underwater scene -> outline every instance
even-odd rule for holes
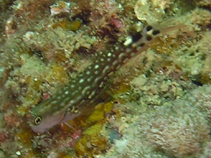
[[[211,0],[63,0],[0,0],[0,153],[0,158],[211,158],[211,5]]]

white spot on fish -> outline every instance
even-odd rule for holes
[[[99,86],[101,89],[104,85],[104,82],[101,82]]]
[[[68,93],[69,95],[69,91],[65,91],[66,96]]]
[[[107,55],[109,57],[113,56],[111,55],[113,54],[109,52]]]
[[[119,63],[118,62],[117,60],[113,62],[112,65],[115,66]]]
[[[107,73],[105,72],[108,71],[110,67],[108,65],[103,69],[102,73],[103,75]]]
[[[86,87],[82,90],[82,95],[88,94],[87,93],[87,91],[90,92],[87,90],[91,88],[88,86]]]
[[[95,95],[95,91],[92,91],[90,95],[89,94],[88,99],[90,99]]]
[[[66,102],[61,102],[60,105],[62,107],[66,105]]]
[[[99,65],[95,65],[95,67],[93,68],[98,69],[99,67]]]
[[[58,101],[56,100],[55,100],[50,103],[54,105],[58,103]]]
[[[101,60],[102,63],[104,60],[104,58],[99,59]]]
[[[61,95],[58,95],[57,98],[57,100],[60,100],[61,99]]]
[[[126,46],[130,45],[133,41],[131,36],[130,36],[128,37],[127,37],[126,41],[124,43],[125,47]]]
[[[135,56],[136,53],[132,52],[130,54],[131,57]]]
[[[89,83],[93,78],[93,76],[90,76],[87,80]]]
[[[123,63],[125,63],[130,59],[127,58],[123,60]]]
[[[99,75],[99,71],[97,69],[94,73],[97,75],[98,73]]]
[[[84,81],[83,77],[82,79],[79,80],[79,83],[83,83]]]
[[[89,75],[90,75],[90,71],[86,71],[86,74]]]
[[[125,53],[121,53],[118,57],[121,61],[121,57],[122,59],[125,55]]]
[[[94,85],[96,85],[98,81],[99,82],[100,81],[102,77],[101,76],[97,77],[94,81]]]

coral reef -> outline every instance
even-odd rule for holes
[[[141,104],[136,105],[132,104],[119,105],[121,112],[122,117],[118,121],[110,120],[110,126],[114,126],[118,127],[122,134],[122,138],[115,141],[115,145],[111,148],[105,157],[115,156],[120,157],[127,157],[132,155],[134,157],[194,157],[202,157],[209,154],[209,147],[210,137],[209,133],[210,127],[209,128],[210,116],[210,89],[211,85],[205,85],[207,86],[200,87],[183,96],[181,99],[177,99],[173,101],[166,101],[164,106],[157,107],[152,109],[147,109]],[[125,108],[129,108],[129,112],[124,110]],[[203,148],[204,152],[201,152]]]
[[[45,157],[58,158],[81,157],[100,157],[165,158],[169,157],[184,158],[210,157],[211,151],[210,125],[211,121],[211,70],[210,57],[211,2],[207,0],[194,1],[157,0],[79,0],[54,1],[46,0],[39,1],[33,0],[26,1],[22,0],[0,1],[0,33],[0,123],[0,157],[31,157]],[[56,126],[45,133],[41,134],[34,133],[29,125],[30,111],[36,106],[51,96],[82,72],[86,71],[87,67],[96,61],[96,54],[100,54],[118,46],[128,37],[138,31],[142,30],[146,23],[155,26],[161,30],[161,35],[148,46],[146,50],[127,62],[115,74],[110,76],[107,87],[99,98],[94,101],[95,108],[89,116],[81,116]]]

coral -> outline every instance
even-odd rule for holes
[[[92,126],[82,133],[85,135],[77,142],[74,148],[76,153],[80,158],[80,156],[85,157],[83,156],[92,157],[90,156],[95,155],[99,154],[107,149],[108,145],[106,140],[102,135],[101,137],[100,133],[99,133],[102,127],[102,125],[101,124],[97,124],[93,126]]]
[[[184,13],[189,11],[194,8],[192,2],[190,1],[179,1],[169,0],[148,0],[150,1],[142,0],[138,0],[135,5],[134,9],[136,16],[140,21],[144,23],[146,22],[152,25],[155,25],[164,21],[164,19],[168,21],[167,18],[182,14],[184,15]]]
[[[59,1],[59,2],[55,4],[50,6],[51,10],[50,8],[51,13],[51,17],[52,16],[64,13],[69,13],[70,11],[70,3],[65,2],[63,1]]]
[[[108,0],[90,1],[84,0],[84,2],[82,1],[78,3],[78,7],[74,9],[74,6],[73,9],[73,17],[81,17],[82,20],[85,21],[92,30],[91,34],[99,36],[101,40],[107,38],[108,42],[112,42],[120,37],[120,35],[124,35],[124,31],[125,33],[129,24],[126,18],[127,16],[123,11],[123,6],[122,6],[114,0]],[[134,9],[130,8],[129,12],[133,10]],[[85,15],[83,13],[84,11]],[[83,17],[80,16],[83,15]]]
[[[43,0],[42,2],[38,2],[34,0],[28,1],[26,2],[22,0],[18,0],[17,2],[16,0],[13,6],[14,12],[14,17],[15,15],[14,21],[17,23],[25,23],[26,21],[30,22],[29,21],[33,23],[34,21],[32,20],[36,20],[35,21],[39,19],[39,20],[42,19],[42,15],[44,15],[49,14],[50,10],[50,9],[47,8],[55,1]],[[22,16],[23,19],[25,19],[25,20],[21,20],[21,19],[17,17]],[[30,13],[32,14],[27,14]]]
[[[115,140],[113,145],[103,157],[107,158],[112,157],[124,158],[129,157],[139,158],[140,157],[146,158],[149,157],[161,158],[165,158],[169,157],[167,156],[160,152],[152,151],[152,149],[149,145],[141,131],[141,126],[139,126],[140,121],[142,121],[140,118],[140,112],[139,114],[136,112],[132,114],[129,107],[134,108],[134,103],[132,106],[128,105],[129,104],[125,105],[120,104],[115,106],[119,106],[115,108],[120,108],[120,117],[116,116],[114,119],[115,116],[112,116],[109,121],[110,126],[113,126],[117,128],[121,134],[121,137],[119,137]],[[105,128],[103,132],[107,131],[108,133],[108,125],[105,125]]]
[[[185,85],[187,88],[187,89],[192,87],[192,85],[191,83],[174,80],[167,77],[162,74],[155,74],[156,76],[156,80],[154,80],[154,74],[152,74],[152,76],[147,78],[145,75],[141,75],[135,78],[130,82],[134,88],[133,87],[133,92],[134,96],[136,93],[136,99],[139,94],[139,100],[141,104],[144,104],[154,106],[152,105],[158,106],[162,105],[168,100],[173,100],[179,98],[180,98],[187,92],[185,91],[184,91],[182,87]]]
[[[150,24],[154,24],[161,20],[165,15],[164,8],[165,10],[165,5],[169,5],[165,3],[169,3],[166,1],[153,1],[149,2],[144,0],[140,0],[135,4],[135,8],[134,8],[137,18],[142,21],[146,21]],[[153,8],[152,7],[157,9],[152,10],[149,8]]]
[[[205,145],[202,155],[200,155],[200,158],[205,158],[203,157],[210,158],[211,156],[211,142],[210,141]]]
[[[203,39],[197,41],[193,41],[194,45],[189,46],[185,46],[178,50],[174,52],[173,57],[177,56],[176,60],[174,62],[181,67],[183,71],[187,76],[189,78],[192,80],[202,84],[205,83],[210,82],[210,74],[208,69],[210,67],[208,63],[207,63],[210,57],[209,53],[209,47],[206,46],[209,40],[208,35],[209,37],[209,33],[208,32],[203,35]],[[180,53],[181,56],[181,54],[183,55],[182,57],[178,57]]]
[[[153,118],[147,126],[142,126],[147,139],[156,150],[162,150],[168,155],[179,157],[185,157],[191,155],[197,155],[200,151],[203,144],[209,137],[209,128],[207,123],[204,117],[203,118],[203,113],[198,112],[192,108],[185,108],[184,105],[188,103],[183,103],[182,108],[176,112],[176,115],[172,115],[172,113],[165,110],[151,117]],[[178,108],[176,105],[172,108]],[[178,104],[182,104],[181,100]],[[165,113],[169,115],[165,115]]]
[[[211,13],[209,11],[202,9],[195,9],[192,14],[191,20],[191,24],[192,22],[194,26],[195,24],[195,29],[198,30],[205,30],[210,29],[211,21],[210,23],[211,19]]]
[[[76,21],[69,21],[64,19],[60,21],[59,21],[54,24],[53,24],[52,28],[55,29],[60,27],[65,30],[77,31],[81,25],[82,23],[83,22],[79,19],[74,20]]]
[[[6,10],[7,10],[9,6],[13,3],[13,0],[7,0],[3,1],[0,1],[0,6],[1,10],[5,11]]]
[[[210,84],[199,88],[191,93],[194,98],[193,100],[193,98],[189,96],[190,97],[186,98],[192,102],[195,102],[197,107],[203,112],[209,123],[211,123],[211,109],[210,111],[211,107],[211,92],[210,88],[211,86]]]
[[[122,109],[122,115],[120,120],[114,123],[110,119],[110,123],[118,127],[122,134],[122,138],[116,140],[114,145],[108,153],[108,155],[123,157],[146,157],[150,155],[150,157],[179,157],[198,157],[207,141],[210,141],[209,130],[209,124],[206,118],[206,114],[208,110],[203,111],[198,109],[204,109],[204,105],[209,105],[210,100],[207,96],[207,92],[210,91],[210,86],[208,87],[199,88],[186,95],[180,99],[175,100],[170,102],[164,106],[160,107],[156,107],[156,110],[149,112],[148,111],[143,112],[143,108],[138,113],[136,105],[135,115],[132,109],[134,108],[134,104],[132,105],[129,104],[125,105],[127,108],[131,109],[131,114],[126,114]],[[124,109],[124,104],[120,107]],[[142,105],[137,105],[140,110],[140,106]],[[201,100],[197,99],[201,97]],[[164,155],[160,153],[161,151]]]
[[[41,34],[37,32],[28,32],[24,35],[24,39],[27,45],[28,45],[34,49],[38,50],[43,52],[43,56],[48,60],[54,58],[58,59],[59,62],[70,59],[72,53],[80,48],[86,48],[86,49],[90,48],[92,44],[96,41],[96,38],[85,35],[80,31],[76,33],[75,33],[71,31],[66,31],[61,28],[58,28],[54,30],[49,29]],[[80,38],[82,40],[77,40]]]
[[[1,9],[0,17],[1,21],[0,22],[0,28],[1,36],[2,34],[2,32],[6,31],[4,30],[5,28],[5,24],[7,20],[11,15],[11,10],[9,9],[12,4],[13,4],[13,0],[1,0],[0,3],[0,11]],[[0,43],[2,43],[4,41],[5,37],[3,36],[2,35],[0,39]]]
[[[210,9],[211,5],[211,4],[210,0],[200,0],[195,2],[198,6],[202,7],[206,7]]]
[[[95,109],[92,113],[87,119],[87,121],[94,122],[99,121],[104,119],[104,114],[110,112],[113,107],[113,104],[109,102],[108,103],[101,105],[96,105]]]

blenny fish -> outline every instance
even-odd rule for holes
[[[31,110],[31,114],[33,117],[33,122],[31,125],[34,132],[41,133],[48,131],[52,127],[63,122],[65,122],[85,113],[87,113],[88,109],[92,109],[91,103],[100,95],[105,86],[108,79],[111,75],[113,73],[126,62],[137,54],[144,51],[148,46],[150,42],[154,39],[160,34],[160,30],[155,29],[151,26],[146,26],[141,32],[137,32],[135,35],[131,36],[123,43],[116,47],[105,52],[101,52],[96,55],[96,59],[92,65],[88,66],[88,68],[74,79],[71,80],[68,85],[64,87],[54,95],[48,99],[39,104]]]

